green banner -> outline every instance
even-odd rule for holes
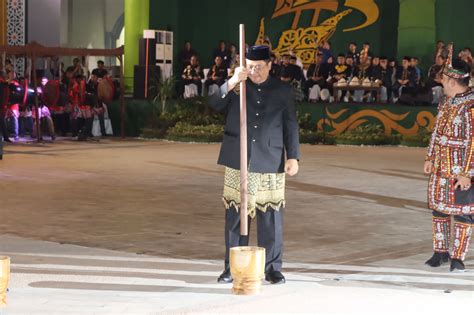
[[[297,106],[299,116],[303,116],[308,112],[311,116],[311,125],[318,130],[324,130],[333,135],[342,133],[356,128],[361,125],[372,124],[377,124],[383,127],[387,135],[397,134],[408,135],[413,135],[418,133],[424,128],[432,131],[435,122],[437,110],[435,107],[422,107],[395,105],[365,105],[349,103],[345,104],[320,104],[302,103]]]

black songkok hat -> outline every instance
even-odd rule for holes
[[[264,45],[260,45],[256,46],[251,46],[247,49],[247,53],[246,58],[250,60],[256,61],[261,60],[270,60],[270,54],[269,47]]]

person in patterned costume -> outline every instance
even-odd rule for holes
[[[451,43],[447,60],[442,71],[442,81],[445,97],[444,101],[440,102],[437,119],[432,135],[424,166],[424,172],[430,175],[428,190],[428,201],[429,207],[433,212],[432,220],[434,255],[425,263],[432,267],[437,267],[451,260],[450,271],[464,271],[465,267],[463,262],[467,253],[474,222],[474,211],[472,179],[474,175],[474,158],[473,154],[474,144],[474,92],[469,88],[470,68],[468,64],[459,59],[452,59],[453,47]],[[450,256],[449,249],[451,233],[454,238],[452,250]],[[451,227],[454,220],[453,234]]]
[[[240,236],[240,220],[240,98],[237,84],[242,81],[246,82],[247,97],[248,177],[248,212],[250,219],[256,219],[258,245],[266,249],[265,279],[273,284],[285,283],[285,278],[281,272],[283,251],[283,209],[285,205],[285,174],[292,176],[298,172],[298,162],[300,157],[299,136],[294,99],[291,86],[270,75],[271,63],[270,53],[267,46],[251,46],[246,53],[247,68],[237,67],[234,74],[210,99],[211,106],[216,110],[227,113],[224,135],[219,157],[218,163],[225,166],[223,199],[226,210],[225,217],[225,269],[218,279],[219,283],[228,283],[233,281],[229,266],[229,251],[231,247],[248,245],[248,236]]]

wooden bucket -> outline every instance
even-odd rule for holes
[[[246,246],[240,246],[238,247],[234,247],[230,249],[230,269],[233,280],[233,284],[232,293],[239,295],[253,295],[261,293],[262,280],[265,278],[265,249],[260,247]]]
[[[0,256],[0,307],[6,305],[6,295],[9,281],[10,273],[10,258],[5,256]]]

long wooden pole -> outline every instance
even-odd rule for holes
[[[248,236],[248,197],[247,193],[248,179],[247,146],[247,113],[246,90],[246,82],[242,81],[240,84],[240,189],[241,199],[240,206],[241,204],[240,219],[240,234],[244,236]],[[240,67],[245,67],[246,46],[245,39],[245,28],[243,24],[240,24],[239,28],[240,38]]]

